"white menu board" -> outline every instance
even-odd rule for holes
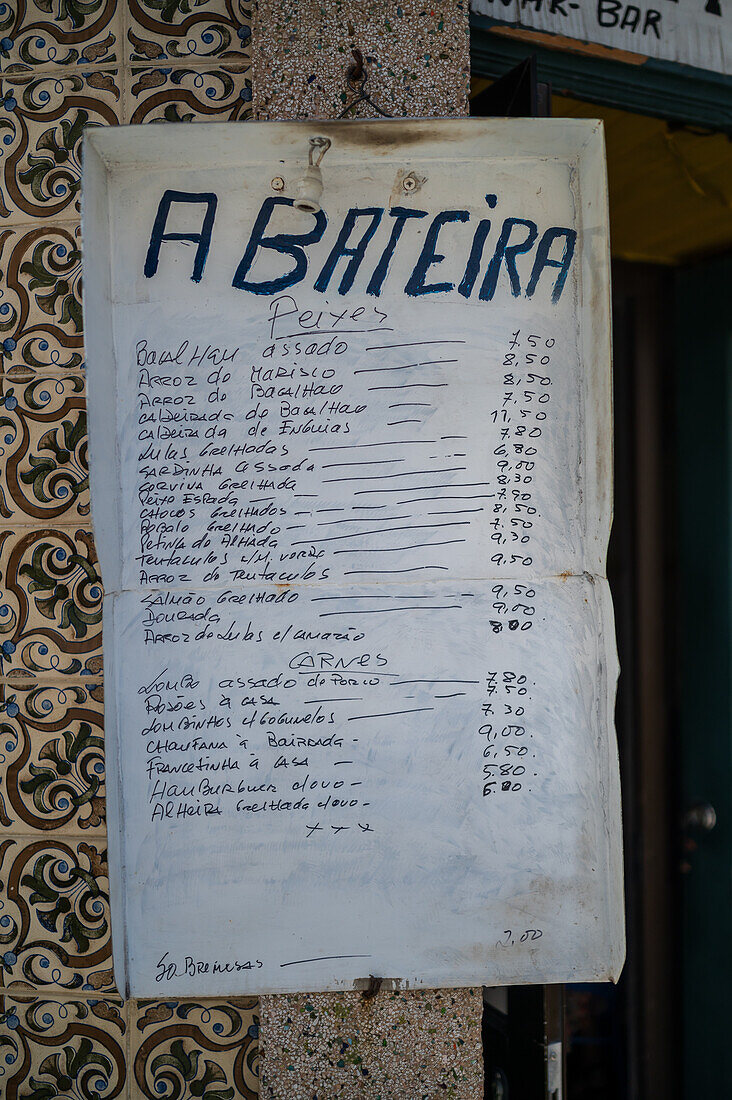
[[[93,520],[105,590],[104,637],[110,856],[115,973],[119,988],[136,998],[352,988],[371,974],[415,987],[613,979],[624,957],[620,804],[613,712],[617,673],[612,608],[604,571],[611,512],[611,414],[607,208],[602,127],[586,120],[412,121],[133,127],[87,131],[84,167],[84,247]],[[293,205],[313,137],[324,137],[322,210],[306,211]]]

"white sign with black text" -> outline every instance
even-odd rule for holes
[[[115,973],[119,988],[134,997],[194,996],[349,988],[371,974],[416,987],[615,979],[624,955],[619,787],[613,717],[617,664],[605,559],[612,510],[608,240],[602,127],[586,120],[457,120],[134,127],[87,132],[83,219],[93,520],[105,589],[104,627],[109,831]],[[313,137],[324,137],[322,210],[293,205]]]
[[[591,0],[470,0],[470,10],[501,22],[655,58],[728,74],[732,72],[732,32],[730,28],[731,8],[726,0]]]

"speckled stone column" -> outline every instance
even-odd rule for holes
[[[362,993],[268,996],[261,998],[261,1097],[267,1100],[428,1100],[450,1097],[454,1100],[482,1100],[484,1094],[481,1032],[482,990],[470,989],[380,992],[373,1000],[365,1000]]]
[[[476,989],[409,991],[383,989],[370,1001],[359,992],[261,997],[262,1100],[418,1100],[450,1097],[454,1100],[483,1100],[483,1071],[481,1035],[482,991]],[[344,82],[354,46],[362,52],[369,71],[368,92],[384,112],[396,116],[446,116],[467,114],[469,80],[468,0],[441,0],[428,4],[382,0],[258,0],[252,39],[253,117],[274,120],[338,117],[352,97]],[[376,115],[368,105],[360,104],[358,117]]]
[[[389,0],[260,0],[256,7],[252,39],[252,81],[254,118],[278,120],[337,117],[352,97],[345,87],[346,68],[352,62],[351,49],[357,47],[365,58],[369,74],[368,92],[383,111],[393,116],[443,117],[468,114],[469,57],[468,0],[437,0],[431,3]],[[363,104],[359,106],[359,117],[373,116],[375,112]]]

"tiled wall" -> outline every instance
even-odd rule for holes
[[[257,1004],[256,999],[122,1003],[114,988],[111,964],[104,797],[101,588],[90,525],[86,437],[79,202],[81,138],[84,127],[126,122],[244,120],[250,115],[250,5],[230,0],[0,0],[0,717],[0,1097],[48,1100],[58,1097],[235,1100],[257,1096]]]
[[[246,120],[251,114],[250,46],[251,4],[242,0],[0,0],[0,898],[0,1097],[15,1100],[115,1100],[236,1100],[258,1096],[258,1007],[256,999],[124,1003],[114,988],[111,964],[104,797],[101,587],[90,523],[86,437],[79,190],[82,130],[87,126],[173,121]],[[363,46],[372,74],[371,89],[385,110],[395,114],[461,114],[466,110],[469,73],[467,7],[463,0],[438,0],[434,5],[353,0],[260,0],[260,25],[275,30],[259,39],[257,58],[261,117],[338,114],[348,100],[343,79],[353,45]],[[458,1014],[454,997],[450,1016],[470,1054],[458,1089],[454,1060],[406,1043],[417,1026],[408,1015],[393,1051],[400,1074],[414,1071],[421,1095],[480,1094],[479,1022],[472,1001]],[[313,1082],[308,1044],[302,1043],[303,1065],[272,1062],[268,1095],[291,1098]],[[382,1082],[383,1097],[406,1093]],[[271,1013],[288,1008],[269,998]],[[323,1087],[344,1091],[341,1078]],[[415,1020],[425,1006],[415,998]]]

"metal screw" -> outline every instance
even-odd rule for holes
[[[410,175],[405,176],[402,182],[402,185],[405,192],[411,192],[417,189],[419,183],[413,173],[408,174]]]
[[[285,182],[283,178],[278,176],[272,179],[271,183],[271,187],[276,191],[283,191],[285,187]]]

